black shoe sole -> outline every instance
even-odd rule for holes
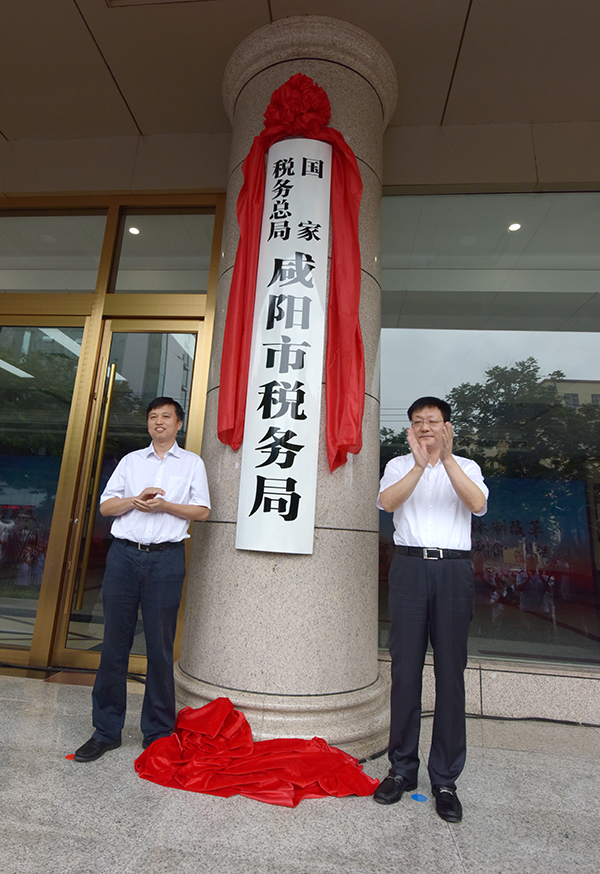
[[[76,753],[73,760],[81,763],[95,761],[107,752],[118,748],[121,746],[121,742],[109,745],[98,754],[91,757],[78,757]]]
[[[436,811],[439,817],[447,822],[455,823],[462,821],[462,811],[458,814],[453,813],[447,814],[442,814],[436,807]]]
[[[400,801],[403,795],[407,792],[411,792],[416,789],[418,784],[415,783],[404,786],[401,794],[396,798],[389,799],[378,797],[376,795],[377,789],[374,794],[373,797],[376,802],[381,804],[388,805],[396,803]]]

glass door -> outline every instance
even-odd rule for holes
[[[178,437],[180,445],[185,445],[193,388],[194,362],[198,360],[200,321],[136,323],[107,323],[96,390],[97,408],[88,437],[84,466],[72,533],[62,615],[60,619],[53,661],[57,664],[95,667],[102,644],[103,630],[101,591],[105,560],[111,540],[110,530],[112,519],[101,516],[98,509],[99,498],[118,462],[125,454],[149,444],[146,422],[146,406],[155,397],[168,396],[179,402],[184,410],[184,423]],[[142,671],[145,666],[145,649],[142,621],[140,616],[132,650],[132,670]]]
[[[0,400],[3,412],[0,424],[0,647],[26,651],[31,646],[48,547],[50,531],[83,335],[83,326],[31,326],[0,326]]]

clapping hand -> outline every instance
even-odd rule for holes
[[[445,422],[444,424],[442,436],[442,443],[440,451],[440,460],[443,462],[452,457],[453,439],[453,427],[450,422]]]
[[[427,451],[420,443],[415,434],[412,426],[409,426],[407,433],[407,439],[417,466],[425,470],[429,462],[429,456]]]

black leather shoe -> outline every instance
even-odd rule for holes
[[[375,801],[382,804],[392,804],[398,802],[405,791],[411,791],[417,788],[417,783],[410,783],[404,776],[392,774],[391,770],[387,777],[383,780],[375,791],[373,796]]]
[[[456,794],[456,790],[446,786],[438,785],[432,787],[436,802],[436,810],[439,816],[446,821],[451,822],[458,822],[462,820],[462,806]]]
[[[83,745],[77,749],[74,755],[74,760],[78,762],[88,762],[96,760],[100,757],[107,751],[115,749],[121,746],[121,740],[110,742],[106,742],[92,737]]]

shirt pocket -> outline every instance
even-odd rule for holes
[[[175,503],[187,503],[187,499],[189,495],[189,487],[190,485],[188,477],[178,476],[170,476],[167,484],[165,488],[165,500]]]

